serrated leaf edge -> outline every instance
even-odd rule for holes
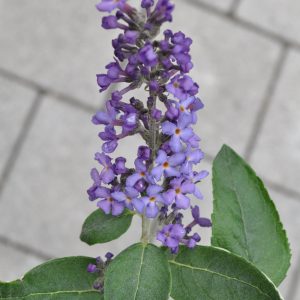
[[[282,281],[286,278],[288,271],[291,265],[291,258],[292,254],[290,246],[290,243],[288,239],[286,230],[284,228],[282,223],[278,212],[276,207],[267,190],[262,180],[256,173],[254,169],[230,147],[224,144],[214,160],[214,162],[223,151],[229,151],[233,152],[236,156],[242,160],[244,167],[250,171],[255,177],[258,181],[263,193],[266,193],[268,197],[267,198],[266,202],[269,202],[272,208],[273,214],[278,223],[278,225],[282,232],[285,238],[284,241],[285,247],[289,255],[289,264],[286,266],[285,275],[280,278],[278,284],[275,286],[279,286]],[[216,246],[214,246],[215,242],[214,231],[214,226],[212,226],[212,230],[211,243],[213,247],[219,248]],[[213,209],[215,206],[216,199],[214,185],[213,186]],[[214,211],[211,216],[212,220],[213,225],[216,217]],[[213,162],[212,182],[214,182],[214,171],[215,167]],[[266,274],[249,260],[245,260],[249,262],[257,268],[264,274]],[[284,269],[282,264],[280,270],[284,270]],[[240,257],[245,258],[235,253],[234,254]],[[238,200],[239,207],[241,206]],[[224,247],[219,249],[225,249]],[[248,253],[248,250],[245,251]]]

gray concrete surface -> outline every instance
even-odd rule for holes
[[[13,280],[35,265],[50,258],[68,255],[98,255],[110,250],[117,253],[128,244],[138,240],[140,232],[133,228],[118,241],[100,246],[88,247],[79,241],[80,228],[85,218],[96,207],[87,200],[85,189],[90,185],[89,170],[94,164],[93,155],[100,147],[96,128],[89,121],[97,107],[103,106],[105,95],[100,95],[95,80],[95,74],[104,70],[104,66],[112,57],[110,42],[113,32],[106,32],[100,28],[100,15],[94,8],[94,1],[68,0],[64,1],[16,0],[0,0],[0,221],[0,280]],[[208,154],[203,168],[210,169],[212,160],[222,144],[227,143],[248,159],[266,183],[277,206],[290,240],[293,253],[292,267],[280,289],[287,300],[300,300],[300,261],[299,234],[300,192],[299,184],[300,174],[300,66],[299,3],[294,0],[214,0],[175,0],[177,8],[171,28],[184,31],[194,39],[193,58],[195,65],[193,75],[201,86],[200,94],[206,106],[199,116],[199,121],[196,130],[202,137],[202,148]],[[210,177],[201,186],[206,199],[201,204],[203,212],[207,215],[211,214],[212,204]],[[132,137],[122,143],[116,154],[131,154],[140,142]],[[205,243],[209,243],[210,231],[201,232]]]

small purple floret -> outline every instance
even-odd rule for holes
[[[163,245],[168,247],[172,249],[177,249],[179,245],[179,244],[184,237],[186,233],[185,230],[182,225],[178,224],[170,224],[165,226],[164,226],[162,230],[157,234],[157,239],[162,242]]]

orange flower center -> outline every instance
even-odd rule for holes
[[[181,131],[178,127],[175,131],[176,134],[179,135]]]
[[[166,161],[163,165],[164,168],[168,168],[169,167],[169,163],[167,162]]]

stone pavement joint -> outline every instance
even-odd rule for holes
[[[262,178],[264,183],[275,191],[279,192],[284,195],[288,197],[294,198],[298,201],[300,201],[300,194],[298,191],[294,190],[292,190],[289,186],[288,188],[283,185],[273,182],[265,178]],[[205,162],[210,163],[208,164],[212,165],[214,158],[211,154],[207,153],[205,153]],[[207,170],[211,173],[209,174],[212,174],[212,170]]]
[[[298,51],[300,51],[300,43],[289,39],[279,34],[272,32],[267,29],[261,27],[256,24],[243,19],[233,14],[229,10],[229,13],[225,13],[221,9],[217,8],[205,3],[200,2],[196,0],[191,0],[187,3],[199,8],[208,13],[219,17],[225,19],[230,22],[233,22],[234,24],[239,26],[246,30],[250,31],[280,44],[287,45],[294,48]]]
[[[36,258],[47,261],[53,259],[53,256],[32,248],[26,245],[20,244],[22,243],[16,242],[11,240],[5,236],[0,235],[0,244],[7,246],[25,254],[29,254],[36,257]]]
[[[7,181],[15,164],[20,152],[21,152],[24,142],[36,116],[41,103],[44,92],[40,90],[37,94],[35,99],[24,121],[20,131],[7,161],[6,162],[3,173],[0,176],[0,201],[1,199],[1,195],[3,191],[5,184]]]
[[[298,267],[294,273],[289,286],[290,286],[290,289],[287,295],[286,299],[289,300],[300,300],[296,298],[297,296],[297,292],[299,287],[298,283],[300,279],[300,259],[299,257],[297,264]]]
[[[234,16],[236,13],[242,1],[243,0],[234,0],[230,8],[229,13],[230,16]]]
[[[269,179],[264,179],[264,183],[265,182],[267,186],[269,186],[275,191],[279,192],[284,195],[291,198],[295,198],[296,201],[300,201],[300,194],[298,191],[294,190],[293,191],[290,187],[288,188],[280,184],[276,183],[273,182],[268,180]]]
[[[11,80],[25,86],[38,91],[40,93],[48,94],[49,95],[59,99],[68,103],[75,106],[79,107],[85,111],[91,113],[95,111],[94,107],[85,103],[82,99],[78,99],[63,93],[61,93],[49,88],[47,88],[36,82],[30,79],[22,77],[17,74],[5,69],[1,68],[0,69],[0,76]]]
[[[267,87],[266,93],[262,102],[263,102],[260,110],[257,115],[255,124],[247,145],[246,150],[245,156],[246,160],[250,161],[252,154],[257,142],[260,133],[266,117],[268,111],[275,91],[279,80],[287,57],[288,51],[288,47],[285,43],[281,50],[279,57],[269,84]]]

